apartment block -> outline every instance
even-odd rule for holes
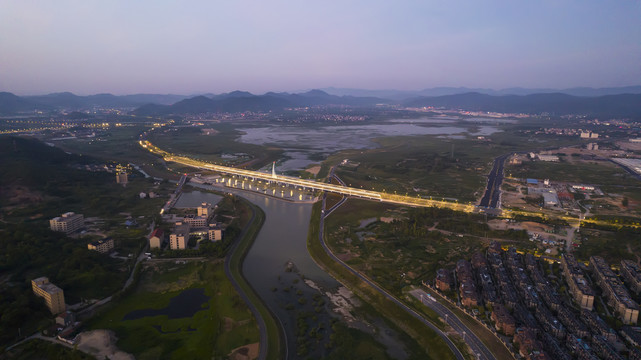
[[[575,258],[572,254],[563,254],[561,257],[561,264],[566,281],[569,285],[569,289],[575,301],[582,309],[593,310],[594,297],[595,295],[593,290],[589,285],[583,273],[583,272]]]
[[[65,232],[66,234],[70,234],[84,227],[84,216],[81,214],[76,214],[73,212],[67,212],[60,217],[56,217],[50,220],[50,226],[51,230],[59,232]]]
[[[190,228],[190,224],[178,222],[174,230],[170,236],[170,250],[179,250],[186,249],[189,238]]]
[[[622,282],[611,269],[609,264],[600,256],[592,256],[590,259],[590,268],[594,273],[596,281],[603,291],[604,296],[608,299],[608,304],[613,307],[620,318],[625,324],[636,324],[639,313],[639,305],[633,300]]]
[[[64,312],[66,308],[64,297],[64,293],[62,289],[51,283],[47,277],[39,277],[31,281],[32,285],[32,289],[35,295],[44,298],[47,307],[48,307],[52,314],[58,314]]]
[[[101,253],[108,253],[112,250],[114,249],[114,240],[111,238],[104,238],[106,239],[102,239],[95,241],[94,241],[88,244],[88,249],[90,250],[97,251]]]
[[[620,272],[625,281],[633,292],[637,294],[641,293],[641,267],[636,263],[632,261],[628,260],[622,260],[621,263],[621,268]]]

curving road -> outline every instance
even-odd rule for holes
[[[460,334],[473,351],[478,359],[494,359],[496,358],[480,339],[457,317],[455,313],[439,302],[431,299],[425,291],[421,289],[417,289],[410,291],[410,294],[419,300],[424,305],[432,309],[441,317],[456,331]]]

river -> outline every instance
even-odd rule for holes
[[[195,187],[234,193],[259,206],[266,215],[265,222],[243,262],[242,269],[244,276],[277,319],[284,332],[287,344],[288,359],[311,358],[323,358],[328,356],[328,350],[325,346],[329,341],[329,337],[332,319],[341,318],[352,326],[375,337],[377,341],[384,345],[392,358],[404,359],[408,356],[400,334],[389,328],[381,318],[370,318],[366,320],[355,318],[349,314],[358,300],[352,298],[349,291],[316,264],[307,250],[307,238],[312,208],[312,203],[287,201],[262,194],[225,187],[223,188],[191,183]],[[297,343],[299,337],[307,340],[306,353],[298,354],[301,348]],[[321,328],[320,335],[312,339],[309,334],[309,330]],[[301,320],[308,329],[304,335],[299,334]],[[197,203],[195,197],[186,196],[185,198]]]
[[[319,291],[306,285],[303,280],[310,280],[324,291],[336,291],[340,284],[316,264],[307,250],[307,236],[311,214],[312,204],[286,201],[255,193],[228,188],[224,188],[222,191],[235,193],[260,207],[266,214],[265,222],[243,262],[242,269],[244,276],[275,316],[282,327],[286,337],[289,359],[297,359],[297,317],[303,312],[314,311],[314,298],[320,295]],[[334,316],[329,308],[329,302],[325,302],[324,311],[313,314],[318,318],[317,323],[326,322],[329,329],[329,320]],[[310,351],[309,355],[322,356],[325,348],[317,347],[316,351]],[[191,183],[191,185],[220,191],[220,188]],[[306,304],[299,303],[300,298],[305,298]]]

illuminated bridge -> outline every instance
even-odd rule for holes
[[[144,148],[157,155],[161,156],[165,160],[197,168],[254,179],[287,185],[291,185],[307,189],[323,191],[349,196],[389,203],[412,206],[446,208],[458,211],[469,212],[480,212],[481,208],[470,203],[466,204],[442,200],[435,200],[361,189],[340,185],[280,175],[218,165],[182,156],[173,155],[157,147],[146,140],[140,140],[139,144]],[[608,226],[641,228],[641,223],[620,223],[610,220],[585,219],[566,214],[562,215],[545,214],[541,212],[534,212],[518,210],[498,209],[492,209],[492,214],[498,216],[506,218],[513,218],[519,216],[534,218],[545,220],[560,219],[575,227],[588,223]]]
[[[142,147],[155,154],[162,156],[164,160],[173,162],[197,168],[254,179],[262,180],[282,184],[291,185],[308,189],[316,190],[390,203],[415,206],[448,208],[459,211],[472,212],[476,210],[476,206],[469,204],[464,204],[453,202],[420,198],[361,189],[345,186],[275,174],[218,165],[182,156],[173,155],[157,147],[146,140],[138,141]]]

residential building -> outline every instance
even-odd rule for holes
[[[566,281],[569,285],[569,289],[576,303],[583,309],[592,310],[595,296],[593,289],[589,285],[583,273],[583,272],[575,258],[572,254],[563,254],[561,257],[561,264]]]
[[[209,227],[208,233],[208,237],[210,241],[218,241],[222,240],[222,230],[219,226],[215,225]]]
[[[76,214],[73,212],[66,212],[60,217],[56,217],[50,220],[50,226],[51,230],[59,232],[65,232],[66,234],[70,234],[84,227],[84,216],[81,214]]]
[[[116,180],[117,184],[120,184],[124,186],[128,183],[128,174],[125,172],[117,172],[116,175]]]
[[[500,330],[502,330],[505,335],[511,336],[515,334],[516,327],[516,323],[514,319],[509,312],[503,305],[499,304],[495,304],[491,316],[492,319],[495,323],[495,327]]]
[[[189,214],[183,218],[183,222],[188,224],[192,227],[200,228],[207,227],[208,225],[208,218],[205,216],[196,216],[192,214]]]
[[[448,291],[451,289],[453,282],[452,276],[451,272],[445,269],[442,268],[437,270],[437,276],[436,274],[435,284],[436,288],[440,290],[441,291]]]
[[[161,248],[164,242],[164,233],[162,229],[160,228],[156,228],[152,233],[149,239],[149,246],[151,249],[156,248]]]
[[[468,261],[462,259],[457,262],[456,267],[456,274],[460,285],[459,288],[461,303],[465,306],[471,306],[471,307],[479,305],[479,297],[474,280],[471,265]]]
[[[197,216],[203,216],[207,218],[210,218],[213,214],[213,208],[211,204],[209,203],[203,202],[197,209]]]
[[[170,236],[170,250],[179,250],[186,249],[189,238],[190,229],[190,225],[186,223],[177,222],[174,231]]]
[[[114,240],[111,238],[104,238],[106,239],[102,239],[95,241],[94,241],[88,244],[88,249],[91,250],[97,251],[101,253],[108,253],[112,250],[114,249]]]
[[[632,291],[638,295],[641,291],[641,267],[636,263],[632,261],[628,260],[622,260],[621,263],[621,267],[620,272],[625,281],[629,286]]]
[[[47,307],[48,307],[52,314],[58,314],[64,312],[66,308],[64,297],[64,293],[62,289],[51,283],[47,277],[39,277],[31,281],[32,285],[32,289],[35,295],[44,298]]]
[[[590,259],[590,268],[594,273],[597,282],[603,291],[603,295],[608,299],[608,304],[613,307],[624,324],[636,324],[639,314],[639,305],[633,300],[622,282],[611,269],[608,263],[601,256],[592,256]]]
[[[60,325],[64,327],[67,327],[73,324],[76,320],[75,315],[70,311],[66,311],[61,313],[55,318],[56,324]]]

